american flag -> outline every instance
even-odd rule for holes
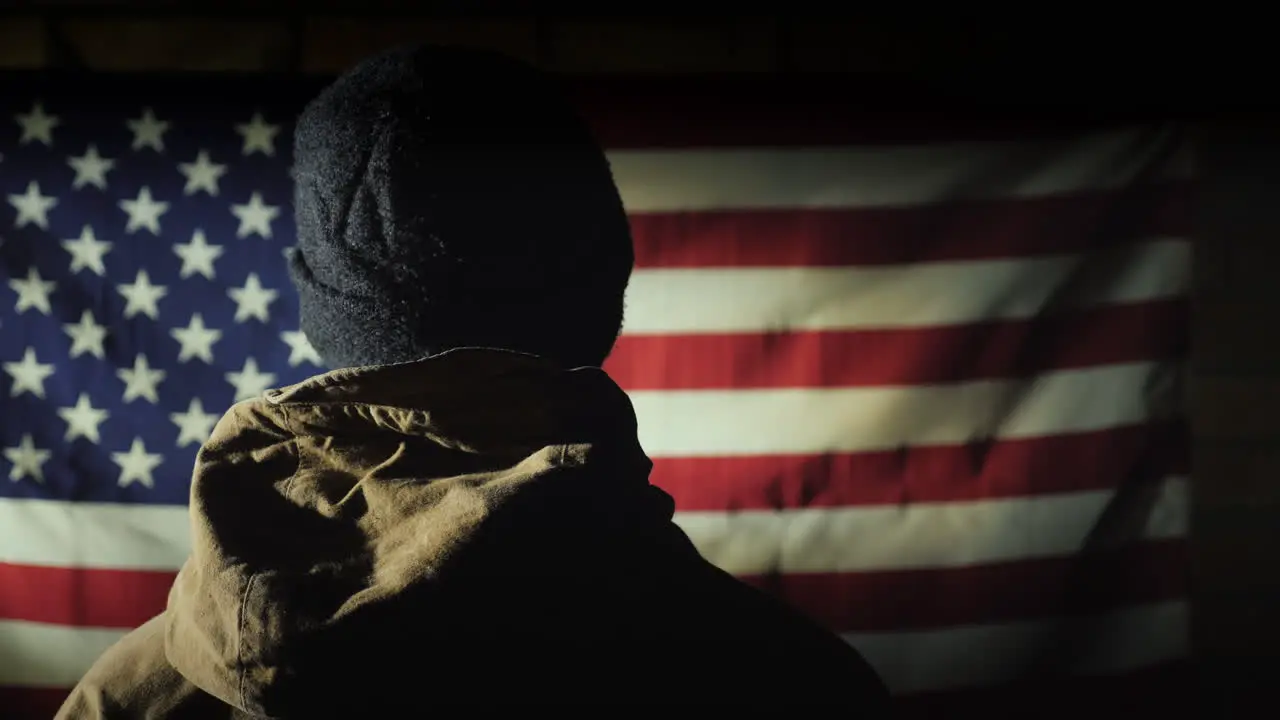
[[[797,606],[857,644],[909,712],[1018,706],[1033,696],[1045,712],[1082,697],[1169,699],[1188,655],[1186,549],[1188,460],[1180,378],[1188,347],[1192,156],[1179,127],[1140,120],[1031,122],[982,114],[874,113],[844,92],[751,80],[650,78],[574,84],[605,145],[633,223],[637,257],[624,334],[605,368],[632,395],[655,482],[677,498],[679,523],[711,561]],[[284,257],[294,238],[288,174],[291,121],[316,85],[276,79],[103,78],[92,83],[17,76],[0,92],[0,448],[0,709],[5,717],[46,717],[104,648],[158,611],[189,546],[185,505],[195,450],[230,403],[321,371],[298,325]]]

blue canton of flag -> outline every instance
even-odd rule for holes
[[[297,329],[296,300],[288,279],[286,253],[293,240],[289,162],[290,125],[298,104],[174,100],[172,96],[134,97],[124,93],[88,99],[38,86],[0,98],[0,362],[6,387],[0,388],[0,498],[185,505],[196,451],[230,404],[320,372],[319,358]]]

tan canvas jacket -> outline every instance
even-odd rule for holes
[[[107,651],[72,693],[57,716],[61,718],[431,717],[441,705],[481,706],[506,703],[646,703],[810,701],[845,705],[875,717],[886,697],[877,679],[846,644],[704,562],[672,520],[672,500],[647,482],[650,463],[637,442],[635,418],[626,395],[598,368],[563,371],[529,355],[464,349],[409,364],[331,372],[231,407],[197,456],[190,499],[192,552],[173,585],[165,611]]]

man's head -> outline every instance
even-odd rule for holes
[[[621,326],[623,297],[634,259],[629,227],[605,155],[553,80],[513,60],[482,51],[422,46],[398,49],[366,60],[332,84],[307,106],[297,122],[294,141],[295,205],[298,239],[290,270],[300,297],[301,328],[331,368],[405,362],[460,346],[495,347],[544,355],[568,366],[600,364],[611,350]]]

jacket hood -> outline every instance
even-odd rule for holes
[[[636,440],[636,419],[627,396],[598,367],[564,371],[532,356],[489,350],[459,350],[410,363],[335,371],[236,405],[224,416],[197,457],[190,499],[192,552],[171,589],[166,613],[165,650],[168,661],[195,686],[246,712],[273,718],[298,709],[308,689],[352,675],[362,665],[402,654],[447,653],[459,626],[487,622],[501,613],[500,595],[537,593],[524,580],[572,572],[583,548],[618,536],[661,535],[671,524],[673,502],[647,482],[651,464]]]

